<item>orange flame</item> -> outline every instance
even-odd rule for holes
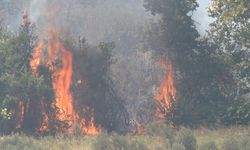
[[[19,115],[19,119],[16,125],[16,129],[22,128],[21,127],[21,125],[23,122],[25,110],[25,105],[23,101],[20,101],[18,104],[19,112],[18,117]]]
[[[55,105],[59,110],[58,118],[63,121],[63,120],[67,120],[70,119],[73,123],[76,119],[76,113],[73,108],[73,103],[72,96],[70,90],[72,82],[72,64],[73,56],[71,52],[66,50],[63,46],[60,40],[57,36],[55,31],[52,27],[49,31],[48,48],[47,46],[48,54],[48,64],[53,71],[53,86],[55,93],[56,100],[55,101]]]
[[[162,80],[161,85],[157,92],[155,96],[155,98],[157,101],[159,105],[158,105],[159,107],[157,109],[157,117],[161,119],[165,118],[165,112],[164,114],[162,110],[169,110],[171,106],[171,100],[175,100],[176,98],[176,90],[174,84],[174,70],[171,63],[169,62],[165,59],[161,59],[160,64],[161,62],[162,67],[165,69],[166,73],[166,74]]]
[[[101,131],[101,129],[96,127],[94,123],[94,112],[93,110],[89,111],[91,112],[90,115],[90,120],[88,124],[87,123],[85,119],[82,119],[80,124],[81,126],[81,127],[83,134],[92,135],[96,135],[100,133]],[[90,110],[88,107],[88,111]]]
[[[32,59],[30,61],[30,66],[32,70],[33,73],[36,73],[37,71],[38,66],[42,63],[42,56],[43,42],[40,38],[38,41],[38,43],[37,47],[35,47],[32,57]]]
[[[35,129],[40,132],[48,132],[49,130],[48,126],[49,122],[49,120],[48,116],[45,111],[46,107],[45,109],[45,105],[44,101],[41,101],[41,103],[42,117],[43,121],[41,126],[39,128]]]
[[[74,123],[80,123],[83,134],[91,135],[95,135],[101,132],[101,129],[95,127],[94,120],[93,110],[91,110],[91,115],[89,123],[83,117],[82,120],[74,109],[73,104],[73,97],[71,93],[72,78],[73,64],[73,54],[64,47],[60,39],[57,34],[56,30],[53,24],[51,24],[48,29],[47,55],[47,61],[46,63],[50,69],[53,73],[53,87],[55,94],[56,99],[54,101],[55,106],[59,111],[57,114],[57,118],[61,121],[68,121],[70,129]],[[33,56],[30,62],[30,67],[35,74],[37,71],[37,67],[42,63],[44,63],[42,59],[42,51],[45,45],[44,45],[42,40],[39,40],[37,46],[34,50]],[[40,127],[37,131],[42,131],[47,130],[46,124],[48,121],[48,116],[43,112],[43,116],[45,124]]]

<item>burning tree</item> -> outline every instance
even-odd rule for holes
[[[0,68],[1,72],[0,78],[1,90],[1,109],[5,109],[10,115],[8,119],[2,120],[1,124],[1,129],[7,132],[13,131],[20,128],[34,132],[42,123],[42,111],[38,110],[42,109],[41,104],[40,98],[47,102],[51,102],[53,98],[53,91],[48,78],[45,76],[40,76],[38,77],[33,74],[30,68],[29,62],[33,48],[35,47],[36,42],[36,36],[34,36],[33,30],[34,28],[28,24],[24,24],[17,36],[6,33],[5,36],[1,36],[3,42],[1,42],[1,47],[4,49],[1,49],[1,60],[2,64]],[[25,13],[25,18],[27,18],[26,15]]]
[[[53,14],[47,28],[47,37],[40,36],[37,38],[33,33],[34,29],[30,24],[26,11],[23,16],[23,20],[21,24],[21,31],[18,37],[6,42],[13,45],[10,52],[16,57],[8,59],[1,69],[6,69],[6,74],[1,75],[0,84],[3,89],[1,95],[5,96],[7,100],[2,102],[2,106],[7,108],[6,113],[12,114],[6,126],[13,124],[9,128],[10,131],[17,129],[32,133],[51,133],[60,132],[67,133],[72,132],[74,124],[78,124],[83,134],[95,135],[101,132],[102,128],[112,131],[125,132],[128,121],[128,114],[123,103],[116,94],[112,82],[109,69],[114,61],[111,50],[115,47],[113,43],[101,43],[98,47],[90,46],[80,40],[79,45],[75,44],[70,45],[71,41],[63,40],[59,35],[56,26],[53,21]],[[2,53],[7,55],[10,51],[3,51]],[[8,70],[12,65],[16,67],[12,69]],[[5,57],[0,59],[5,63]]]

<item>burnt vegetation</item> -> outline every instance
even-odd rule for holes
[[[158,131],[154,127],[150,128],[150,124],[163,120],[164,124],[170,127],[189,126],[189,127],[212,126],[248,125],[250,121],[249,89],[250,85],[249,39],[249,5],[247,1],[237,2],[218,0],[212,0],[208,13],[213,19],[205,35],[200,34],[193,16],[199,5],[196,0],[147,0],[135,2],[131,0],[123,1],[110,0],[103,2],[99,0],[93,1],[87,1],[75,0],[71,2],[60,2],[56,0],[50,3],[33,0],[26,2],[0,2],[0,67],[0,134],[7,134],[18,132],[22,132],[33,135],[42,135],[79,132],[84,135],[95,135],[103,132],[125,134],[153,134]],[[181,128],[174,138],[168,136],[169,144],[174,149],[197,149],[197,142],[191,131]],[[98,142],[108,143],[117,140],[125,145],[129,145],[122,135],[116,135],[118,139],[106,140],[103,133]],[[22,14],[20,7],[31,7]],[[203,147],[216,147],[215,143],[212,142]],[[169,129],[164,135],[168,135],[175,131]],[[96,149],[105,149],[100,147],[99,143]],[[143,146],[135,142],[139,148]],[[232,6],[235,11],[229,11]],[[10,14],[10,9],[14,10]]]

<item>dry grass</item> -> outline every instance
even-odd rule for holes
[[[170,128],[158,128],[158,132],[155,127],[150,127],[154,129],[148,134],[139,135],[135,136],[131,135],[123,136],[115,134],[104,134],[97,136],[85,136],[85,137],[69,135],[63,135],[42,137],[40,138],[28,137],[24,135],[12,135],[8,136],[0,137],[0,150],[99,150],[97,149],[106,150],[168,150],[172,150],[171,145],[175,145],[175,149],[179,147],[183,149],[182,145],[178,139],[179,133],[182,131],[175,130],[175,134]],[[226,144],[224,143],[234,137],[238,139],[243,139],[250,134],[248,127],[230,127],[232,128],[210,129],[205,128],[193,130],[191,134],[189,128],[184,130],[188,130],[188,134],[195,137],[197,141],[197,148],[199,149],[203,146],[210,142],[215,143],[219,150],[222,149],[228,150],[222,147]],[[163,135],[167,133],[173,133],[174,140],[169,140],[169,135]],[[171,132],[166,132],[166,130],[171,130]],[[156,133],[158,134],[152,134],[152,132]]]
[[[223,128],[217,129],[211,129],[203,128],[195,130],[194,129],[194,133],[196,137],[198,144],[198,145],[202,145],[210,141],[214,141],[220,150],[221,148],[222,150],[222,146],[226,140],[236,137],[238,139],[240,139],[247,135],[249,132],[250,131],[248,127],[236,127],[236,126],[234,127]]]

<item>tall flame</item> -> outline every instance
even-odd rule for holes
[[[52,69],[53,73],[53,86],[55,93],[56,100],[55,101],[55,105],[59,110],[58,118],[61,120],[65,120],[69,119],[74,122],[76,119],[76,113],[73,108],[73,103],[72,96],[70,90],[72,83],[72,63],[73,57],[72,53],[64,48],[60,40],[57,36],[55,29],[51,27],[48,32],[48,38],[49,36],[48,43],[47,51],[48,53],[48,62],[47,62],[50,68]]]
[[[51,24],[48,29],[48,40],[47,45],[44,45],[43,41],[39,39],[37,47],[34,50],[34,52],[30,61],[30,66],[33,72],[33,73],[37,73],[37,69],[40,64],[45,64],[49,67],[53,74],[53,86],[55,97],[54,103],[56,107],[59,111],[57,114],[57,118],[62,121],[68,121],[70,128],[75,123],[79,123],[82,130],[83,134],[94,135],[100,133],[101,130],[95,126],[94,121],[94,114],[92,109],[90,119],[88,122],[84,118],[80,118],[73,106],[73,97],[71,93],[72,78],[73,64],[73,54],[64,47],[60,39],[57,34],[55,27]],[[42,57],[42,49],[46,46],[47,52],[47,59],[45,63]],[[47,130],[47,127],[44,125],[37,130]],[[45,125],[48,118],[43,112],[43,114],[45,121]]]
[[[164,77],[161,82],[161,85],[157,92],[155,96],[155,98],[157,101],[159,105],[158,105],[159,107],[157,109],[157,117],[158,117],[162,119],[166,116],[165,115],[163,111],[162,112],[163,108],[165,112],[165,110],[169,110],[171,106],[171,100],[175,100],[176,98],[176,90],[174,84],[174,71],[173,67],[171,63],[165,59],[161,59],[160,64],[161,62],[162,67],[164,68],[166,73]]]
[[[42,62],[42,56],[43,42],[40,38],[38,41],[38,43],[37,47],[35,47],[32,57],[32,59],[30,61],[30,66],[33,72],[33,73],[37,72],[38,65],[39,66]]]

